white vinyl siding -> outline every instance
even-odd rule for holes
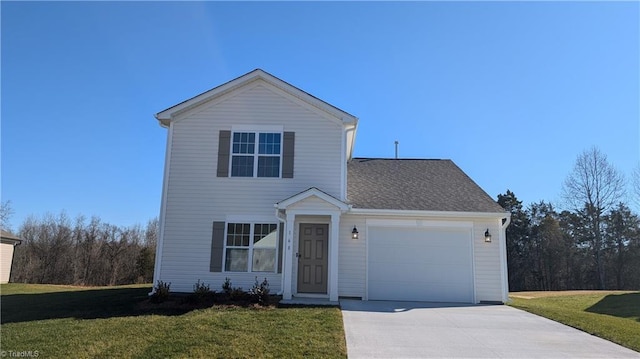
[[[340,296],[365,298],[366,285],[366,248],[367,238],[365,218],[360,216],[345,215],[341,216],[340,232],[339,277],[338,287]],[[355,225],[359,231],[359,237],[356,241],[351,238],[351,232]]]
[[[495,221],[487,221],[483,222],[476,222],[474,226],[475,260],[475,269],[476,293],[477,301],[498,302],[502,301],[501,263],[500,258],[500,246],[505,245],[500,242],[499,229]],[[487,229],[487,227],[492,235],[492,239],[491,243],[484,242],[484,234]]]
[[[190,292],[197,278],[212,284],[212,289],[219,287],[227,275],[241,282],[232,284],[247,289],[253,285],[254,275],[250,273],[209,273],[213,221],[225,221],[225,216],[269,216],[276,219],[273,204],[311,187],[317,187],[340,199],[341,151],[342,127],[338,120],[307,105],[278,89],[259,80],[244,88],[180,115],[172,124],[171,156],[167,185],[166,216],[164,224],[164,239],[160,277],[163,281],[172,282],[172,290]],[[271,178],[217,177],[217,157],[219,134],[221,130],[231,131],[234,126],[281,126],[285,132],[295,132],[294,178]],[[273,293],[280,290],[280,274],[270,272],[267,276]]]
[[[10,279],[10,274],[13,256],[14,250],[14,245],[7,243],[0,243],[0,283],[8,283]]]

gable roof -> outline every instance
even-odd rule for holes
[[[304,191],[298,193],[275,204],[275,207],[279,209],[285,209],[289,206],[296,203],[300,202],[308,198],[312,197],[316,197],[322,200],[327,203],[332,205],[338,208],[342,211],[345,211],[349,209],[349,205],[345,203],[325,192],[320,190],[316,187],[312,187]]]
[[[347,198],[353,208],[370,209],[437,211],[476,212],[506,213],[504,209],[496,202],[457,166],[451,160],[429,159],[391,159],[355,158],[348,162],[348,181]]]
[[[357,124],[358,118],[286,82],[272,75],[261,69],[256,69],[232,80],[202,93],[182,102],[157,113],[155,116],[163,126],[167,126],[175,114],[194,107],[211,100],[236,89],[247,84],[260,79],[315,107],[324,111],[343,121],[343,123]]]
[[[346,127],[347,151],[347,158],[351,158],[355,141],[358,118],[274,76],[261,69],[256,69],[232,80],[202,93],[157,113],[155,117],[163,127],[168,127],[175,116],[226,94],[256,81],[263,81],[296,98],[311,106],[324,112],[332,116],[342,123]]]

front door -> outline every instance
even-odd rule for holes
[[[297,289],[298,293],[327,293],[328,239],[328,224],[300,224],[299,246],[297,255],[298,259],[298,280]]]

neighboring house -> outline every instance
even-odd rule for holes
[[[227,276],[234,286],[250,289],[256,279],[268,278],[273,293],[281,293],[286,300],[295,297],[318,297],[335,301],[340,297],[353,297],[365,300],[397,300],[463,302],[505,302],[508,295],[505,235],[510,216],[450,160],[352,158],[358,118],[258,69],[156,114],[161,126],[168,129],[160,223],[154,279],[170,282],[172,291],[190,292],[198,278],[218,291]]]
[[[14,248],[17,245],[21,244],[22,240],[18,237],[6,231],[2,230],[0,232],[0,283],[8,283],[10,279],[13,258]]]

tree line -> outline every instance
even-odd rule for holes
[[[506,228],[509,287],[511,291],[534,290],[613,289],[640,289],[640,217],[630,209],[628,201],[633,199],[640,206],[640,166],[631,174],[631,191],[625,191],[625,177],[608,162],[606,155],[595,146],[579,155],[572,170],[563,184],[562,191],[565,209],[559,210],[551,203],[543,201],[531,204],[525,208],[512,191],[498,195],[498,203],[511,213],[511,224]]]
[[[127,227],[113,225],[103,221],[97,215],[88,219],[80,215],[72,221],[66,214],[62,213],[56,216],[48,214],[40,218],[30,217],[20,226],[19,235],[23,243],[15,248],[11,277],[12,282],[80,285],[85,286],[102,286],[152,282],[153,278],[155,251],[159,230],[157,218],[148,221],[144,229],[140,224]]]

